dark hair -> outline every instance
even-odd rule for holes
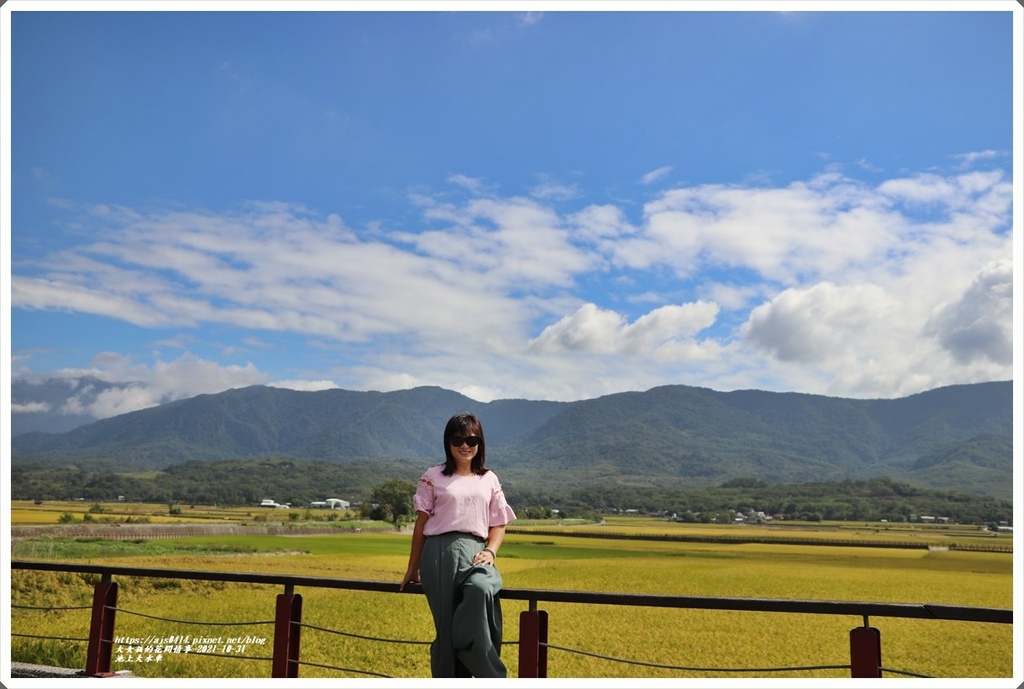
[[[471,463],[471,468],[474,474],[483,475],[488,471],[485,465],[485,442],[481,423],[477,417],[467,412],[456,414],[449,419],[445,428],[443,438],[446,460],[444,469],[442,473],[446,476],[452,475],[457,467],[451,451],[450,440],[453,435],[474,435],[480,438],[476,454]]]

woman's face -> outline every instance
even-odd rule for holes
[[[475,435],[471,429],[465,429],[452,435],[449,440],[449,445],[451,454],[457,465],[461,469],[470,469],[472,461],[479,449],[479,438]]]

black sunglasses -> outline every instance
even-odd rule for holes
[[[453,435],[450,439],[450,443],[452,447],[460,447],[464,443],[471,447],[475,447],[479,444],[481,439],[476,436],[462,437],[464,436]]]

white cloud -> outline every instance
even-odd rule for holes
[[[477,178],[474,178],[459,174],[454,174],[449,176],[448,181],[456,185],[464,188],[472,192],[480,192],[483,188],[483,181]]]
[[[531,191],[531,196],[541,200],[548,200],[563,201],[578,197],[581,191],[574,185],[570,185],[553,182],[545,182],[534,187]]]
[[[757,348],[767,351],[782,361],[815,364],[834,359],[841,360],[855,359],[865,345],[877,350],[879,340],[898,341],[893,332],[906,326],[896,318],[900,311],[899,301],[876,285],[838,286],[828,281],[805,288],[785,290],[766,304],[759,306],[752,311],[744,333],[746,340]],[[888,322],[891,327],[880,333],[876,326]]]
[[[120,319],[138,326],[151,327],[170,324],[173,320],[139,302],[132,295],[112,293],[85,286],[66,283],[58,279],[37,278],[25,276],[11,277],[12,304],[22,308],[37,309],[55,309],[87,313]],[[182,324],[192,325],[194,321],[189,319]]]
[[[866,188],[830,175],[795,184],[782,189],[744,188],[710,185],[669,190],[647,205],[645,230],[632,242],[623,243],[617,256],[623,264],[638,268],[665,263],[683,278],[709,266],[750,269],[767,279],[786,284],[796,284],[810,275],[828,274],[854,263],[875,259],[892,244],[903,218],[888,211],[881,200]]]
[[[896,207],[905,206],[904,215],[912,217],[916,213],[923,213],[926,219],[918,223],[904,221],[905,233],[903,243],[907,248],[940,245],[945,241],[984,246],[998,240],[1008,232],[1012,199],[1012,187],[1000,170],[986,172],[968,172],[954,177],[942,177],[931,174],[887,181],[878,187],[878,191]],[[971,247],[966,246],[961,249],[964,254],[971,253]]]
[[[941,307],[937,312],[924,326],[924,332],[936,338],[960,365],[967,365],[979,360],[986,360],[1004,366],[1012,363],[1013,272],[1012,261],[1008,259],[994,262],[983,267],[974,280],[962,293],[959,298]]]
[[[221,392],[228,389],[269,383],[269,376],[250,364],[245,366],[227,365],[185,354],[170,362],[157,361],[153,364],[138,364],[133,357],[113,352],[106,352],[95,356],[88,369],[65,369],[55,373],[60,377],[91,376],[107,382],[131,384],[97,392],[89,386],[81,386],[75,389],[60,409],[60,413],[88,415],[101,419],[134,411],[201,394]]]
[[[645,206],[645,225],[637,236],[616,246],[615,259],[619,264],[638,269],[666,265],[682,278],[710,268],[748,270],[781,285],[797,285],[867,269],[900,270],[901,257],[919,252],[946,237],[989,246],[1008,225],[1012,189],[998,171],[945,178],[930,175],[884,182],[876,189],[832,173],[780,188],[750,188],[709,185],[669,190]],[[932,204],[924,221],[916,220],[913,213],[919,204]],[[973,254],[972,247],[961,247],[962,253]],[[911,204],[906,211],[896,206],[900,203]]]
[[[859,159],[856,164],[861,168],[869,172],[876,173],[882,172],[882,168],[875,165],[866,159]]]
[[[637,229],[630,224],[623,210],[613,205],[591,205],[569,216],[568,221],[580,238],[589,242],[598,243],[602,240],[614,240],[620,237],[636,234]],[[605,242],[604,247],[612,248],[611,244]]]
[[[516,15],[521,25],[528,26],[538,24],[543,19],[544,13],[543,11],[528,11],[526,12],[517,12]]]
[[[754,302],[762,300],[765,296],[766,286],[762,284],[743,285],[709,282],[704,285],[702,291],[708,299],[720,305],[724,310],[733,311],[742,309]]]
[[[46,402],[35,402],[21,403],[11,402],[11,413],[42,413],[49,412],[53,406]]]
[[[299,391],[319,391],[340,388],[337,384],[329,380],[283,380],[268,383],[268,386],[272,387],[288,389]]]
[[[1001,157],[1003,154],[995,150],[987,149],[987,150],[958,154],[952,157],[960,161],[961,168],[969,168],[976,162],[980,160],[989,160]]]
[[[640,182],[641,184],[648,185],[662,178],[671,172],[673,166],[664,166],[647,173],[641,177]]]
[[[574,313],[561,319],[547,328],[528,345],[534,354],[575,352],[637,356],[692,356],[697,350],[679,346],[714,323],[719,310],[717,305],[703,302],[689,304],[664,306],[647,313],[629,324],[621,314],[600,308],[591,303],[583,305]]]
[[[936,281],[926,284],[917,271],[884,283],[838,285],[826,281],[806,287],[787,289],[752,311],[743,331],[745,342],[755,350],[766,353],[786,369],[798,368],[818,378],[821,393],[849,396],[889,396],[910,394],[949,384],[1011,379],[1012,375],[1012,267],[1007,259],[987,264],[973,277],[950,272],[943,282],[941,268],[933,271]]]

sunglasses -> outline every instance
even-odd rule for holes
[[[476,436],[470,436],[466,437],[455,435],[450,437],[450,443],[452,447],[460,447],[464,443],[471,447],[475,447],[480,443],[481,439]]]

